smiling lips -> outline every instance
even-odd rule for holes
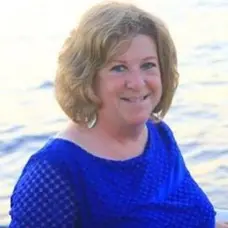
[[[141,102],[147,99],[150,95],[151,94],[146,94],[148,95],[140,96],[135,97],[137,96],[135,96],[126,98],[126,97],[121,98],[121,100],[128,101],[126,102],[136,103]]]

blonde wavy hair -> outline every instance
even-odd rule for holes
[[[58,58],[58,65],[55,82],[55,92],[56,98],[60,106],[69,118],[79,124],[86,124],[93,120],[101,104],[99,99],[94,92],[94,83],[98,70],[105,66],[118,52],[120,46],[123,42],[130,41],[134,37],[140,34],[146,35],[152,38],[156,44],[160,67],[163,93],[160,101],[151,114],[151,118],[162,119],[170,108],[178,83],[179,75],[177,69],[177,56],[175,46],[168,30],[165,25],[160,19],[130,3],[108,2],[95,5],[84,13],[77,27],[71,31],[70,35],[65,41]]]

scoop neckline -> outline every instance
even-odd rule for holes
[[[153,150],[153,143],[151,143],[152,139],[152,126],[148,126],[153,124],[147,122],[146,124],[147,132],[147,139],[143,152],[140,154],[130,158],[119,160],[98,156],[89,152],[81,146],[78,144],[74,142],[67,139],[62,138],[58,137],[52,138],[51,142],[56,143],[56,142],[59,143],[60,142],[71,147],[73,151],[76,151],[76,153],[80,153],[83,156],[90,159],[111,164],[121,164],[132,163],[142,161],[146,158],[148,154],[151,149]]]

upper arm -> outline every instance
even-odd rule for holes
[[[37,160],[30,165],[28,167],[20,178],[15,188],[11,197],[11,208],[10,212],[11,218],[10,228],[25,227],[64,227],[74,227],[74,224],[77,217],[77,209],[75,204],[73,188],[67,179],[63,177],[59,171],[46,160]]]

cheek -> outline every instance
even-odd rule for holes
[[[162,90],[162,85],[161,78],[159,77],[152,77],[151,79],[150,77],[149,84],[149,85],[152,90],[157,90],[155,91],[159,90]]]
[[[124,84],[122,79],[119,77],[115,77],[117,78],[110,78],[110,80],[107,80],[107,81],[104,86],[105,86],[105,91],[106,89],[107,93],[114,95],[118,95],[122,92],[124,88]]]
[[[110,103],[111,100],[115,100],[123,93],[124,87],[124,83],[123,85],[122,80],[118,80],[118,78],[116,79],[105,80],[101,82],[100,81],[99,89],[98,93],[101,100],[105,103]]]

